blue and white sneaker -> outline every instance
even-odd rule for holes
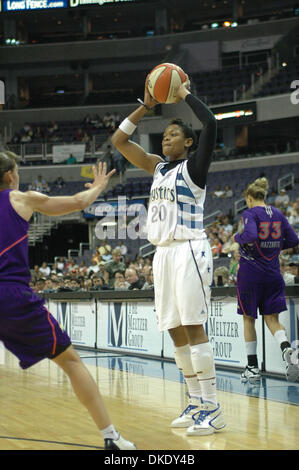
[[[299,378],[299,369],[298,360],[296,356],[295,351],[290,347],[284,349],[282,353],[282,357],[286,364],[286,377],[288,381],[292,381],[296,382]]]
[[[247,365],[244,371],[241,375],[241,381],[244,382],[248,382],[246,381],[252,382],[259,381],[261,378],[260,372],[258,367],[253,366],[249,366]]]
[[[193,425],[188,428],[186,433],[188,436],[203,435],[209,435],[222,430],[226,425],[219,404],[215,405],[214,403],[207,401],[202,402],[199,412],[193,415]]]
[[[187,406],[178,418],[174,419],[171,424],[171,427],[176,428],[187,428],[193,424],[194,424],[194,422],[192,418],[194,414],[198,412],[202,403],[201,398],[189,397],[189,402]]]

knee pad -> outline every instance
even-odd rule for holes
[[[190,347],[187,343],[187,345],[180,347],[176,347],[174,352],[174,356],[177,367],[181,370],[184,376],[192,376],[196,375],[196,371],[195,373],[192,364],[190,351]]]
[[[215,376],[215,367],[214,362],[213,351],[210,343],[203,343],[191,347],[191,359],[194,371],[198,374],[198,379],[207,379]]]

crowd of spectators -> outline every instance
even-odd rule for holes
[[[60,257],[50,266],[48,262],[43,262],[41,266],[35,265],[31,273],[31,287],[38,293],[71,291],[84,292],[104,290],[142,290],[153,289],[152,258],[137,257],[133,260],[127,255],[126,246],[120,241],[118,247],[113,249],[105,240],[97,249],[88,265],[85,261],[80,261],[78,265],[75,259],[67,259]]]
[[[111,113],[107,111],[102,117],[97,114],[93,115],[87,114],[83,119],[79,127],[75,127],[79,124],[74,120],[73,141],[75,143],[86,143],[91,142],[93,131],[98,129],[107,131],[107,136],[112,134],[118,126],[121,120],[119,113],[115,112]],[[26,122],[19,131],[15,132],[10,142],[8,143],[13,144],[27,143],[56,142],[63,141],[63,132],[56,121],[52,120],[47,123],[33,124]]]

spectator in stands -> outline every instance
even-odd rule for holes
[[[80,129],[76,129],[78,130],[76,131],[74,140],[78,142],[81,142],[84,136],[84,134],[82,128],[78,128]]]
[[[48,135],[51,137],[58,129],[58,125],[57,124],[53,119],[49,124],[47,128]]]
[[[294,263],[290,263],[290,264],[284,267],[283,270],[283,278],[286,285],[292,285],[299,284],[299,269],[298,265]]]
[[[107,166],[107,171],[111,171],[113,168],[113,154],[111,145],[110,144],[108,145],[103,157],[102,156],[102,160]]]
[[[214,272],[214,282],[216,287],[224,287],[229,286],[229,271],[227,267],[223,266],[216,268]]]
[[[112,252],[112,261],[108,262],[105,266],[105,277],[104,277],[106,284],[108,284],[112,289],[113,285],[114,273],[117,271],[125,271],[125,265],[123,261],[121,261],[121,254],[120,250],[116,249],[115,248]]]
[[[142,288],[144,290],[154,289],[153,271],[151,267],[149,266],[145,266],[143,270],[143,273],[145,278],[145,282]],[[147,271],[146,268],[149,268]]]
[[[221,190],[221,186],[219,185],[217,185],[216,190],[212,192],[211,193],[212,197],[214,198],[218,198],[223,196],[225,191]]]
[[[58,260],[57,264],[57,268],[58,272],[63,272],[65,267],[65,258],[61,257]]]
[[[37,279],[38,279],[42,276],[40,272],[39,267],[38,265],[34,265],[34,267],[31,273],[31,277],[34,283],[35,281],[36,283]]]
[[[122,256],[125,256],[127,254],[128,250],[126,246],[124,245],[122,240],[120,240],[119,242],[118,240],[118,245],[117,247],[120,251]]]
[[[281,189],[279,195],[276,196],[275,201],[275,206],[279,208],[283,207],[284,203],[287,203],[288,205],[290,198],[289,200],[289,196],[287,194],[285,189]]]
[[[47,184],[45,179],[43,179],[42,175],[38,175],[34,183],[35,187],[35,191],[43,193],[44,191],[45,193],[46,185]]]
[[[91,118],[90,114],[88,114],[84,117],[83,122],[85,125],[91,124]]]
[[[230,239],[232,238],[230,237],[224,233],[221,238],[222,243],[223,243],[221,251],[221,256],[226,256],[232,252],[232,246],[234,242]]]
[[[87,273],[87,268],[86,264],[84,260],[82,260],[79,265],[79,273],[83,276],[85,276]]]
[[[101,276],[95,275],[92,280],[92,290],[99,291],[99,290],[103,290],[104,286],[104,282]]]
[[[35,285],[35,289],[34,289],[36,293],[41,293],[43,292],[45,288],[45,284],[46,280],[45,278],[40,278],[36,281]]]
[[[125,279],[125,275],[123,271],[116,271],[114,274],[114,288],[115,290],[119,289],[122,290],[126,290],[129,286]]]
[[[233,256],[230,262],[229,269],[229,275],[232,279],[236,280],[239,265],[240,255],[239,250],[235,250],[233,253]]]
[[[108,262],[112,260],[112,256],[111,252],[106,249],[105,248],[105,252],[101,255],[101,259],[102,259],[104,263]]]
[[[223,195],[224,198],[230,198],[234,196],[232,195],[234,195],[232,190],[229,185],[226,185],[225,187],[225,191]]]
[[[233,230],[233,226],[232,225],[229,221],[229,217],[227,216],[225,216],[223,220],[223,227],[226,234],[228,235],[232,234]]]
[[[275,190],[272,190],[271,194],[268,195],[267,200],[266,200],[268,205],[273,205],[275,204],[275,200],[277,196],[277,194]]]
[[[115,149],[113,153],[113,160],[114,166],[116,170],[116,174],[119,175],[124,173],[126,165],[126,161],[121,153],[116,149]]]
[[[48,267],[47,262],[43,262],[41,267],[39,269],[40,272],[43,277],[49,277],[50,275],[51,270],[49,266]]]
[[[221,245],[219,238],[214,236],[210,241],[210,244],[212,252],[213,258],[217,258],[219,257],[222,250],[222,243]]]
[[[106,240],[102,240],[101,243],[101,245],[97,247],[97,250],[101,256],[103,254],[107,251],[106,250],[110,252],[111,252],[111,247]]]
[[[77,161],[75,157],[74,158],[73,154],[70,154],[69,158],[66,160],[66,164],[71,165],[77,163]]]
[[[143,288],[144,282],[140,279],[139,278],[137,270],[136,270],[132,268],[129,268],[125,270],[125,278],[127,282],[129,285],[128,290],[138,290]]]
[[[98,273],[100,269],[98,264],[97,264],[96,260],[92,260],[90,265],[87,269],[86,273],[89,278],[91,274],[94,273]]]
[[[79,269],[79,267],[75,260],[72,258],[70,258],[69,262],[66,267],[66,269],[69,273],[73,271],[78,271]]]
[[[94,127],[99,128],[103,128],[104,126],[104,124],[102,118],[97,114],[95,114],[92,119],[91,122],[92,125],[94,125]]]
[[[54,183],[56,187],[57,191],[58,190],[62,189],[65,185],[65,182],[63,178],[59,175],[55,181]]]

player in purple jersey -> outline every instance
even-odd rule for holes
[[[296,380],[299,376],[299,370],[293,359],[294,355],[283,326],[279,321],[279,313],[287,309],[284,290],[285,286],[280,270],[279,255],[282,250],[292,247],[297,246],[299,242],[298,237],[284,215],[276,208],[266,204],[265,200],[268,189],[268,182],[266,178],[259,178],[247,187],[245,194],[248,209],[243,212],[242,217],[244,228],[242,232],[235,235],[234,239],[240,246],[240,258],[237,279],[238,313],[243,315],[244,325],[244,334],[248,363],[245,370],[241,376],[241,380],[259,380],[260,376],[257,355],[257,340],[255,328],[255,322],[258,308],[260,314],[264,316],[266,324],[282,350],[282,357],[286,364],[286,376],[288,380]]]
[[[28,235],[29,221],[35,211],[51,216],[57,216],[81,210],[89,206],[104,191],[114,170],[106,174],[106,164],[99,163],[98,167],[93,167],[94,175],[94,182],[85,184],[88,189],[69,197],[52,197],[33,191],[19,192],[18,158],[14,153],[4,151],[0,153],[0,211],[1,215],[0,238],[0,339],[8,350],[18,357],[21,366],[24,370],[45,358],[49,358],[62,368],[69,378],[75,393],[82,404],[86,407],[95,423],[101,432],[105,443],[105,449],[124,450],[136,450],[135,445],[129,441],[125,440],[114,428],[100,393],[92,377],[71,344],[70,339],[44,305],[44,300],[40,299],[29,286],[30,276],[28,253]]]

